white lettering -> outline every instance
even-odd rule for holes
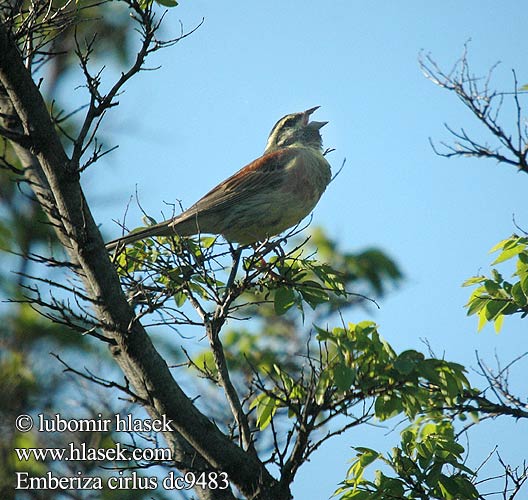
[[[64,476],[62,477],[54,476],[49,470],[44,477],[28,477],[30,473],[24,472],[16,472],[17,479],[15,489],[36,490],[92,490],[96,489],[101,490],[103,489],[102,479],[98,477],[84,477],[81,472],[77,472],[77,477]]]
[[[44,414],[38,414],[39,423],[38,432],[108,432],[111,428],[111,419],[102,419],[102,413],[98,414],[99,419],[64,419],[57,413],[51,418],[46,418]]]

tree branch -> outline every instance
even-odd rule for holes
[[[508,93],[490,90],[490,82],[493,71],[497,65],[492,67],[485,78],[477,78],[470,72],[467,54],[468,47],[466,43],[463,54],[453,67],[451,71],[447,73],[442,70],[430,55],[420,56],[419,65],[425,77],[438,86],[455,94],[500,145],[496,147],[491,147],[473,139],[462,129],[458,133],[446,124],[447,129],[455,138],[454,146],[442,143],[447,152],[440,152],[430,141],[436,154],[447,158],[455,156],[490,158],[502,163],[516,166],[518,170],[528,174],[528,137],[526,127],[523,127],[522,109],[519,99],[519,90],[515,71],[513,71],[513,91]],[[515,108],[516,120],[515,132],[509,133],[499,122],[499,117],[505,98],[513,96],[513,104]]]

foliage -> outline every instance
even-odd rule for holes
[[[524,318],[528,313],[528,237],[521,237],[514,235],[495,245],[489,252],[500,252],[497,258],[493,261],[492,265],[500,264],[511,259],[515,259],[515,271],[512,276],[516,279],[512,282],[505,280],[500,272],[493,268],[489,277],[483,275],[472,277],[465,282],[464,286],[478,286],[472,293],[466,305],[468,315],[478,315],[478,331],[482,329],[487,322],[493,322],[496,333],[501,330],[505,316],[519,314]]]
[[[344,415],[349,415],[349,409],[359,403],[372,407],[374,416],[381,421],[403,414],[411,420],[417,415],[455,406],[460,399],[464,399],[469,383],[464,374],[465,369],[460,365],[432,358],[426,359],[422,353],[412,350],[405,351],[397,355],[388,343],[380,338],[376,324],[367,321],[357,324],[350,324],[345,328],[335,328],[331,331],[315,327],[320,345],[320,357],[317,365],[313,364],[316,374],[314,400],[321,413],[339,408]],[[304,379],[296,380],[277,365],[273,366],[275,374],[269,377],[274,386],[256,397],[251,406],[257,408],[257,423],[262,431],[270,422],[279,407],[287,407],[291,416],[295,415],[295,410],[289,404],[302,398],[313,389]]]
[[[387,286],[384,266],[379,265],[381,252],[375,251],[343,254],[321,229],[316,231],[316,242],[326,247],[326,257],[340,266],[335,268],[319,260],[311,238],[297,241],[291,250],[283,249],[288,240],[295,241],[295,230],[282,238],[265,242],[256,248],[239,248],[235,250],[210,239],[153,238],[138,242],[116,255],[115,259],[123,284],[136,308],[138,318],[151,313],[162,314],[162,325],[203,325],[213,338],[226,321],[250,317],[254,319],[252,328],[230,327],[222,335],[222,345],[230,376],[241,382],[237,387],[248,394],[242,398],[253,401],[247,410],[256,409],[256,424],[263,430],[279,408],[288,407],[291,416],[298,415],[287,403],[293,398],[299,405],[299,398],[309,400],[318,383],[318,391],[327,391],[324,382],[332,372],[347,371],[329,354],[334,348],[330,337],[324,338],[322,328],[314,340],[311,324],[329,319],[337,309],[343,313],[347,308],[370,302],[364,295],[347,290],[357,286],[375,291]],[[188,356],[190,365],[216,386],[220,369],[215,363],[213,352],[211,348]],[[401,275],[393,261],[383,256],[393,280],[397,281]],[[335,401],[324,406],[318,401],[320,414],[329,408],[335,414],[343,411]],[[319,351],[319,363],[312,362],[303,352],[307,349]],[[355,404],[365,396],[360,392],[350,398],[349,404]],[[366,341],[365,348],[375,358],[374,347]],[[216,421],[225,420],[228,428],[228,415],[217,414]],[[359,261],[364,275],[350,272],[350,268],[359,268]],[[272,388],[265,388],[266,381],[271,383]],[[341,387],[340,392],[352,389]]]
[[[435,418],[427,417],[419,417],[400,433],[401,443],[385,456],[369,448],[355,447],[357,453],[347,473],[347,478],[334,495],[343,500],[358,500],[413,499],[471,500],[479,498],[479,494],[474,484],[475,473],[464,465],[464,449],[460,444],[451,421],[440,416]],[[376,461],[384,464],[390,473],[377,470],[374,481],[365,479],[365,469]]]

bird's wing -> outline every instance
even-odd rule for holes
[[[246,199],[264,190],[276,189],[285,181],[281,173],[299,153],[297,148],[285,148],[262,156],[249,164],[215,187],[183,213],[175,218],[175,222],[194,216],[198,213],[202,215],[211,212],[225,209]]]
[[[182,224],[194,218],[226,209],[263,191],[276,189],[280,187],[286,178],[280,173],[286,169],[299,154],[298,148],[285,148],[264,155],[247,165],[211,190],[187,210],[173,218],[145,228],[141,228],[122,237],[109,242],[106,245],[109,250],[152,236],[165,236],[174,233],[174,226],[178,225],[178,232],[182,231]],[[193,234],[197,223],[193,221],[193,226],[190,232],[183,231],[184,235]]]

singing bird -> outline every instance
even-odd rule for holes
[[[320,129],[329,122],[310,121],[310,117],[320,106],[301,112],[286,115],[277,122],[269,135],[264,154],[215,187],[183,213],[160,223],[135,231],[107,243],[106,248],[110,250],[153,236],[212,234],[222,235],[227,241],[245,245],[257,242],[278,234],[296,225],[313,210],[331,179],[331,167],[323,155]]]

